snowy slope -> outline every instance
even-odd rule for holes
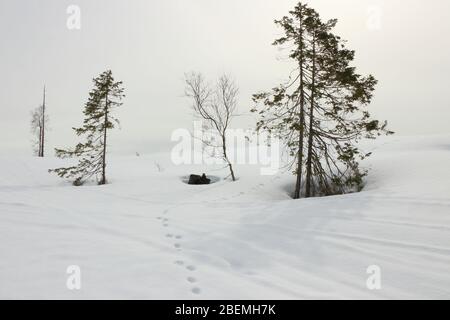
[[[365,190],[358,194],[294,201],[289,199],[287,191],[294,178],[287,173],[271,176],[260,176],[258,168],[238,166],[236,170],[240,180],[234,183],[223,181],[207,186],[190,186],[181,182],[181,176],[194,172],[204,172],[223,177],[227,172],[196,166],[173,166],[168,155],[149,155],[138,157],[112,157],[110,163],[111,185],[74,187],[47,173],[47,169],[62,164],[58,159],[0,158],[0,298],[34,298],[89,299],[93,298],[198,299],[222,299],[383,298],[450,298],[450,140],[450,136],[431,136],[426,137],[390,137],[367,146],[376,153],[365,165],[372,169]],[[70,265],[81,266],[82,288],[78,292],[66,289],[66,268]],[[368,290],[366,286],[366,268],[371,265],[381,266],[382,290]],[[154,162],[162,164],[163,171],[159,172]]]

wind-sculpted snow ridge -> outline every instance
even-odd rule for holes
[[[109,164],[111,181],[109,185],[74,187],[47,173],[47,169],[60,165],[61,160],[28,158],[0,158],[0,298],[81,299],[107,298],[118,299],[285,299],[312,299],[427,298],[450,299],[450,136],[431,136],[427,137],[391,137],[367,144],[366,150],[375,152],[363,165],[371,168],[365,189],[360,193],[322,198],[291,200],[288,192],[295,180],[288,172],[272,176],[260,176],[258,168],[251,166],[236,166],[238,181],[233,183],[223,179],[211,185],[192,187],[181,181],[189,173],[205,173],[225,178],[228,172],[202,166],[173,166],[168,155],[145,155],[138,157],[112,156]],[[81,271],[81,290],[69,290],[67,286],[67,266],[79,266]],[[379,266],[381,289],[371,290],[367,286],[367,267]],[[153,164],[158,162],[164,171]]]

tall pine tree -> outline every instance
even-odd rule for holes
[[[99,185],[103,185],[107,183],[106,172],[106,162],[108,130],[112,129],[120,122],[112,114],[113,110],[122,105],[123,94],[124,90],[122,86],[122,82],[116,82],[113,77],[111,71],[105,71],[93,80],[94,88],[89,94],[89,98],[86,104],[83,112],[85,117],[82,127],[73,129],[78,136],[83,136],[85,141],[77,144],[73,150],[55,149],[57,158],[70,158],[75,157],[79,159],[77,166],[53,169],[49,172],[54,172],[59,176],[63,178],[74,178],[74,185],[78,186],[95,176]]]
[[[306,120],[306,109],[308,100],[307,93],[308,78],[310,74],[310,70],[308,58],[308,53],[311,49],[308,40],[308,34],[307,25],[314,11],[307,6],[300,3],[290,13],[290,15],[274,22],[283,29],[285,35],[274,41],[273,45],[278,46],[282,46],[286,44],[292,45],[293,49],[289,53],[289,58],[295,61],[296,68],[291,72],[290,77],[286,82],[276,87],[270,92],[257,93],[253,97],[254,102],[258,105],[262,104],[263,108],[260,111],[256,106],[251,112],[257,112],[260,118],[257,124],[257,130],[264,130],[276,135],[284,141],[289,153],[293,160],[287,165],[293,169],[296,176],[296,182],[294,194],[294,198],[299,198],[301,193],[301,188],[304,181],[304,164],[307,133]]]
[[[377,82],[373,76],[364,77],[356,73],[355,69],[351,64],[354,58],[354,52],[345,48],[345,41],[331,33],[338,20],[322,21],[317,11],[300,2],[289,15],[275,22],[283,28],[285,35],[273,43],[278,46],[287,45],[291,48],[289,57],[296,62],[297,67],[292,73],[288,82],[275,88],[271,92],[254,94],[254,100],[257,105],[263,105],[263,109],[254,108],[252,112],[258,112],[260,119],[257,124],[257,128],[275,133],[284,140],[294,160],[290,164],[297,176],[294,198],[342,193],[361,188],[363,178],[367,172],[360,170],[358,161],[369,155],[362,152],[356,145],[361,138],[374,138],[383,133],[388,134],[393,133],[386,129],[386,123],[372,120],[366,108],[370,103],[375,86]]]

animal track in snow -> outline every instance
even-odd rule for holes
[[[192,265],[190,265],[185,268],[190,271],[195,271],[196,269],[196,267]]]
[[[182,260],[176,260],[173,264],[183,267],[185,267],[188,271],[192,272],[196,270],[196,266],[192,265],[188,265],[186,266],[184,261]],[[162,225],[162,226],[166,228],[169,227],[169,219],[163,216],[158,216],[157,219],[161,221]],[[179,240],[184,238],[183,237],[182,235],[170,233],[166,233],[165,236],[166,238]],[[198,295],[201,294],[201,289],[198,287],[193,287],[191,290],[192,294]],[[191,276],[186,278],[186,281],[192,284],[197,283],[197,279]],[[180,252],[182,249],[182,244],[178,242],[177,242],[172,245],[176,249]],[[166,216],[169,211],[169,209],[165,209],[162,214]],[[240,194],[244,194],[243,192]]]
[[[192,277],[188,277],[187,280],[188,282],[193,283],[197,282],[196,278]]]

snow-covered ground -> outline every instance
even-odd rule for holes
[[[209,299],[396,298],[450,298],[450,136],[408,137],[394,137],[375,142],[370,148],[375,154],[364,164],[372,169],[364,191],[357,194],[292,201],[287,192],[294,179],[288,172],[272,176],[261,176],[257,167],[237,166],[236,171],[240,179],[234,183],[223,181],[207,186],[190,186],[181,182],[181,177],[190,173],[206,173],[224,177],[226,173],[196,166],[173,166],[168,155],[145,155],[138,157],[111,157],[109,167],[110,185],[75,187],[48,173],[46,169],[61,165],[61,160],[0,157],[0,298],[34,298],[89,299],[93,298],[196,299]],[[66,288],[66,268],[77,264],[81,269],[81,291],[71,291]],[[381,269],[381,290],[368,290],[366,268],[377,264]],[[163,171],[159,171],[154,162],[161,164]]]

